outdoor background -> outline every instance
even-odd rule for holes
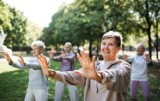
[[[46,46],[45,54],[48,56],[47,51],[51,49],[56,49],[55,54],[59,54],[63,51],[63,47],[64,43],[68,41],[73,44],[73,50],[76,54],[82,48],[89,51],[90,56],[96,55],[101,59],[101,55],[99,50],[100,46],[100,41],[103,34],[111,30],[119,31],[123,36],[123,45],[121,50],[117,56],[122,59],[124,54],[131,55],[134,53],[136,45],[140,43],[144,44],[146,48],[146,54],[147,52],[152,60],[152,63],[148,65],[149,81],[153,101],[160,101],[160,64],[159,56],[160,46],[160,39],[159,35],[160,31],[160,4],[159,0],[0,0],[0,32],[4,32],[6,36],[4,43],[5,46],[12,50],[14,55],[22,54],[26,59],[31,56],[32,52],[30,46],[31,42],[35,40],[41,40],[45,42]],[[23,101],[26,91],[28,79],[28,70],[21,70],[13,68],[9,66],[1,53],[0,54],[0,101]],[[49,101],[52,101],[54,94],[54,89],[55,81],[49,79]],[[68,92],[66,88],[63,98],[64,101],[69,101]],[[82,101],[83,97],[83,88],[79,87],[78,86],[80,98],[80,101]],[[58,70],[60,63],[53,63],[51,68]],[[141,90],[139,90],[139,101],[144,101],[143,96]],[[77,61],[75,64],[78,70],[81,66]],[[127,99],[130,100],[129,92],[128,88],[128,95]]]

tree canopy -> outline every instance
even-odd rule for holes
[[[134,35],[137,37],[142,36],[142,37],[148,35],[148,39],[149,49],[151,49],[151,41],[154,40],[150,38],[152,37],[151,33],[155,33],[155,32],[156,31],[151,29],[160,24],[159,23],[160,4],[159,4],[158,0],[125,0],[75,0],[75,2],[69,5],[66,5],[62,6],[58,12],[52,16],[52,20],[49,25],[48,27],[44,28],[43,32],[44,32],[42,39],[49,45],[51,44],[56,45],[57,43],[61,44],[67,41],[69,41],[76,45],[79,45],[84,44],[85,40],[89,41],[90,47],[89,47],[91,51],[93,43],[99,43],[99,41],[102,35],[106,32],[110,30],[116,30],[121,32],[124,38],[124,41],[129,41],[129,36]],[[146,42],[146,40],[141,40],[141,42]],[[158,34],[158,30],[156,33]],[[151,31],[146,31],[149,30]]]

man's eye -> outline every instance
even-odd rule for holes
[[[110,44],[108,45],[113,46],[113,44]]]

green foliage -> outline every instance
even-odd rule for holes
[[[31,43],[36,40],[41,36],[43,32],[42,33],[42,28],[38,27],[38,25],[33,23],[34,22],[27,21],[27,34],[25,34],[25,37],[27,46],[30,46]]]
[[[141,36],[146,36],[147,21],[153,22],[154,24],[153,29],[156,25],[158,21],[159,23],[159,13],[160,3],[156,0],[126,0],[99,0],[101,1],[93,0],[75,0],[75,2],[69,5],[62,6],[62,7],[57,13],[52,16],[52,20],[48,27],[43,30],[44,34],[42,38],[48,45],[53,44],[51,45],[56,45],[57,43],[62,44],[67,41],[71,41],[74,44],[80,46],[78,45],[84,44],[85,40],[89,41],[90,45],[90,49],[91,48],[93,43],[97,43],[96,40],[99,43],[101,37],[103,33],[107,32],[109,30],[115,30],[120,31],[123,35],[125,41],[128,41],[128,36],[132,35],[139,36],[141,33]],[[148,8],[146,8],[146,4],[148,4]]]
[[[1,0],[0,2],[0,31],[3,30],[4,30],[4,31],[7,35],[7,36],[4,43],[7,47],[19,46],[20,47],[28,45],[30,45],[30,44],[33,40],[37,40],[37,39],[42,33],[42,29],[37,26],[39,25],[34,24],[31,22],[27,21],[27,19],[23,14],[23,13],[16,9],[9,6],[10,5],[4,4]]]
[[[12,46],[22,46],[26,44],[25,41],[26,43],[25,36],[26,32],[27,34],[26,26],[27,28],[27,19],[22,15],[24,14],[18,11],[14,8],[10,8],[11,13],[12,15],[11,22],[12,26],[12,30],[6,30],[7,36],[5,43],[6,45],[11,47]],[[18,37],[18,41],[17,39]]]
[[[1,11],[0,16],[0,31],[4,28],[12,29],[11,28],[10,19],[11,15],[10,14],[9,7],[6,5],[0,0],[0,13]]]
[[[23,13],[19,11],[14,8],[11,8],[9,5],[5,4],[1,1],[0,2],[0,12],[1,10],[0,17],[0,30],[4,30],[4,31],[7,35],[6,39],[4,43],[5,45],[9,47],[16,46],[22,46],[26,44],[25,41],[26,41],[25,39],[25,35],[27,32],[26,28],[27,26],[27,20],[23,15]]]

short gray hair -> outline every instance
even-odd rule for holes
[[[71,42],[66,42],[65,45],[67,45],[71,47],[72,49],[72,45]]]
[[[36,47],[38,47],[42,49],[45,49],[46,47],[44,43],[45,42],[43,42],[39,40],[35,40],[37,41],[33,41],[31,44],[31,48]]]
[[[121,34],[119,32],[115,31],[110,31],[106,33],[102,36],[102,40],[109,38],[115,38],[116,40],[117,46],[120,47],[121,47],[123,42],[123,38]]]
[[[145,50],[145,46],[141,43],[139,43],[136,48],[136,49],[140,47],[144,48],[142,49]]]

